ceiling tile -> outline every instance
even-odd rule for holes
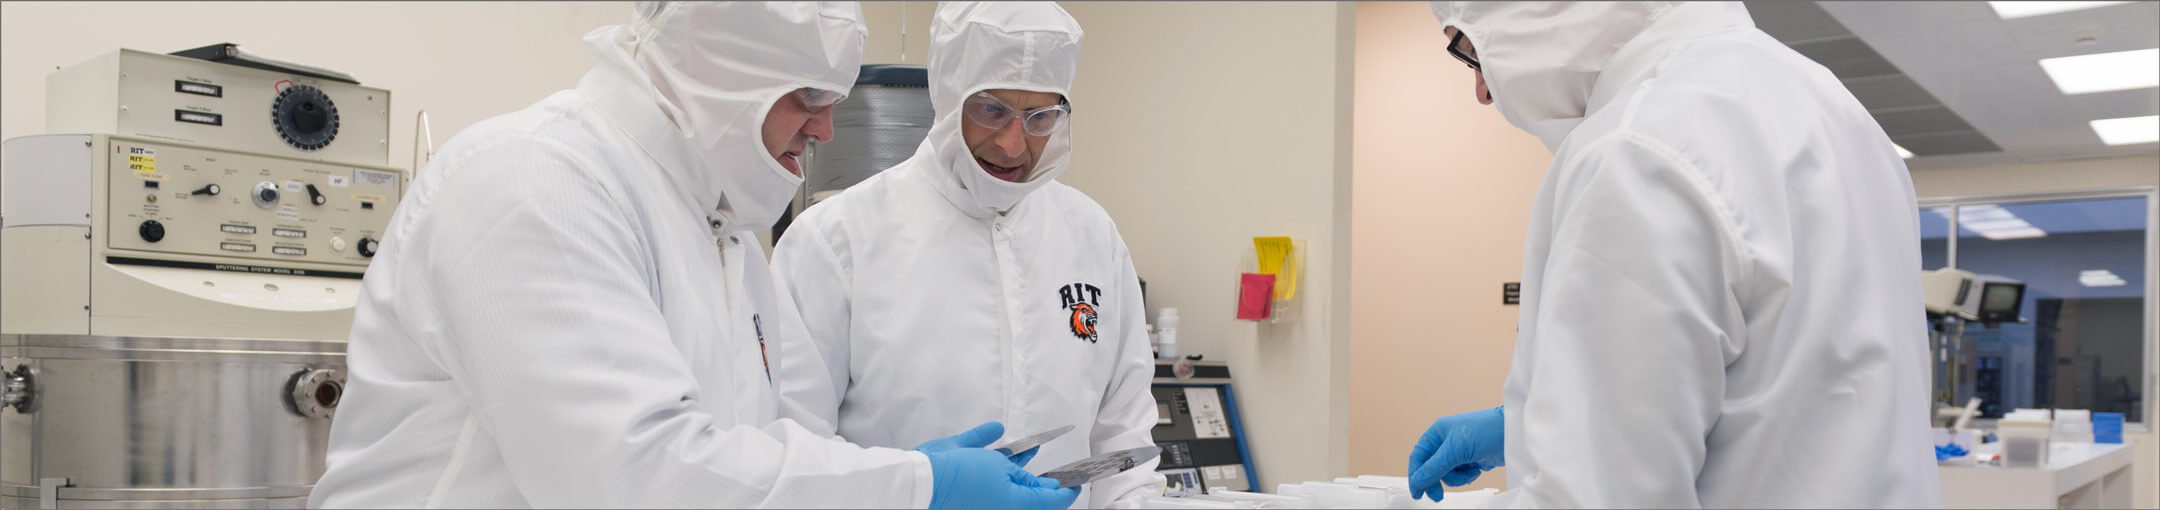
[[[2139,2],[2007,21],[2007,27],[2031,58],[2038,59],[2160,47],[2160,15],[2160,2]],[[2084,31],[2096,36],[2089,42],[2081,43],[2077,40]]]
[[[1913,152],[1917,156],[1929,156],[1951,154],[1991,152],[2002,150],[1986,137],[1975,131],[1914,135],[1891,135],[1893,141]]]
[[[1898,73],[1897,68],[1855,36],[1843,36],[1806,42],[1789,43],[1789,47],[1824,66],[1841,79],[1875,76]]]
[[[2023,150],[2086,144],[2099,148],[2098,139],[2084,122],[2070,115],[2064,99],[2035,62],[2017,62],[1967,67],[1941,89],[1953,91],[1944,97],[1944,104],[2008,150],[2021,155]]]
[[[1843,80],[1846,86],[1862,104],[1872,111],[1923,106],[1941,105],[1937,99],[1910,78],[1903,75],[1888,75],[1872,77]]]
[[[1901,1],[1832,1],[1815,3],[1854,34],[1869,35],[1884,32],[1904,31],[1979,21],[1999,22],[1999,18],[1986,3],[1975,1],[1952,2]]]
[[[1835,75],[1841,79],[1847,79],[1889,75],[1902,73],[1898,68],[1885,59],[1879,58],[1829,62],[1820,62]]]
[[[2088,120],[2160,114],[2160,88],[2140,89],[2084,94],[2063,97],[2067,115],[2074,120],[2079,119]]]
[[[1908,169],[1916,170],[1931,169],[1955,169],[2019,164],[2026,161],[2006,152],[1992,152],[1988,153],[1955,154],[1930,157],[1918,157],[1906,161]]]
[[[1894,135],[1949,132],[1974,130],[1973,126],[1945,107],[1937,106],[1910,110],[1876,113],[1874,117],[1886,133]]]
[[[1820,61],[1859,60],[1864,59],[1878,59],[1882,56],[1854,35],[1796,43],[1789,43],[1790,47],[1808,58]]]
[[[1758,27],[1781,42],[1805,41],[1851,35],[1849,31],[1814,2],[1784,0],[1758,1],[1743,2]]]
[[[1892,139],[1918,156],[1906,162],[1910,168],[1941,168],[2160,153],[2160,144],[2103,146],[2088,124],[2093,119],[2160,114],[2160,88],[2065,96],[2058,90],[2036,62],[2041,58],[2160,47],[2160,2],[2144,2],[2004,21],[1984,2],[1870,1],[1772,2],[1746,4],[1763,29],[1832,72],[1870,112]],[[1852,36],[1839,34],[1819,17],[1827,16]]]

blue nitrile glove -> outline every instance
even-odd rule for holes
[[[1500,406],[1491,409],[1462,413],[1439,418],[1419,438],[1409,459],[1409,487],[1413,498],[1424,497],[1436,502],[1444,498],[1441,484],[1460,486],[1474,481],[1485,471],[1504,465],[1504,417]]]
[[[1965,456],[1970,453],[1964,448],[1953,443],[1946,445],[1939,445],[1934,447],[1937,461],[1942,461]]]
[[[1040,446],[1029,449],[1028,451],[1019,453],[1008,457],[1008,460],[1019,467],[1025,468],[1028,464],[1042,448]]]
[[[969,447],[925,452],[932,466],[934,485],[930,508],[1062,509],[1070,507],[1081,493],[1079,488],[1059,488],[1059,482],[1053,479],[1036,476],[1020,468],[1004,455],[987,449]]]
[[[914,449],[925,454],[961,448],[983,448],[1000,439],[1005,432],[1000,421],[990,421],[957,435],[926,441]],[[1015,465],[1024,468],[1040,448],[1036,448],[1009,458]]]

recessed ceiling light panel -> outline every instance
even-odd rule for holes
[[[2160,87],[2160,48],[2143,49],[2042,59],[2039,64],[2063,94],[2070,95]]]
[[[2155,142],[2160,140],[2160,116],[2148,115],[2144,116],[2094,120],[2090,122],[2091,127],[2106,145],[2113,146]]]
[[[2007,20],[2089,9],[2114,5],[2132,3],[2125,1],[1995,1],[1988,3],[2002,19]]]

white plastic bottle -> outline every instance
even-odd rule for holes
[[[1165,307],[1160,310],[1156,323],[1156,352],[1158,359],[1173,360],[1179,359],[1176,338],[1177,329],[1179,324],[1179,317],[1175,308]]]

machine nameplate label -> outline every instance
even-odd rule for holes
[[[112,264],[149,266],[192,269],[202,269],[260,274],[269,274],[357,279],[362,279],[365,273],[300,269],[241,264],[188,262],[109,256],[105,260]]]

